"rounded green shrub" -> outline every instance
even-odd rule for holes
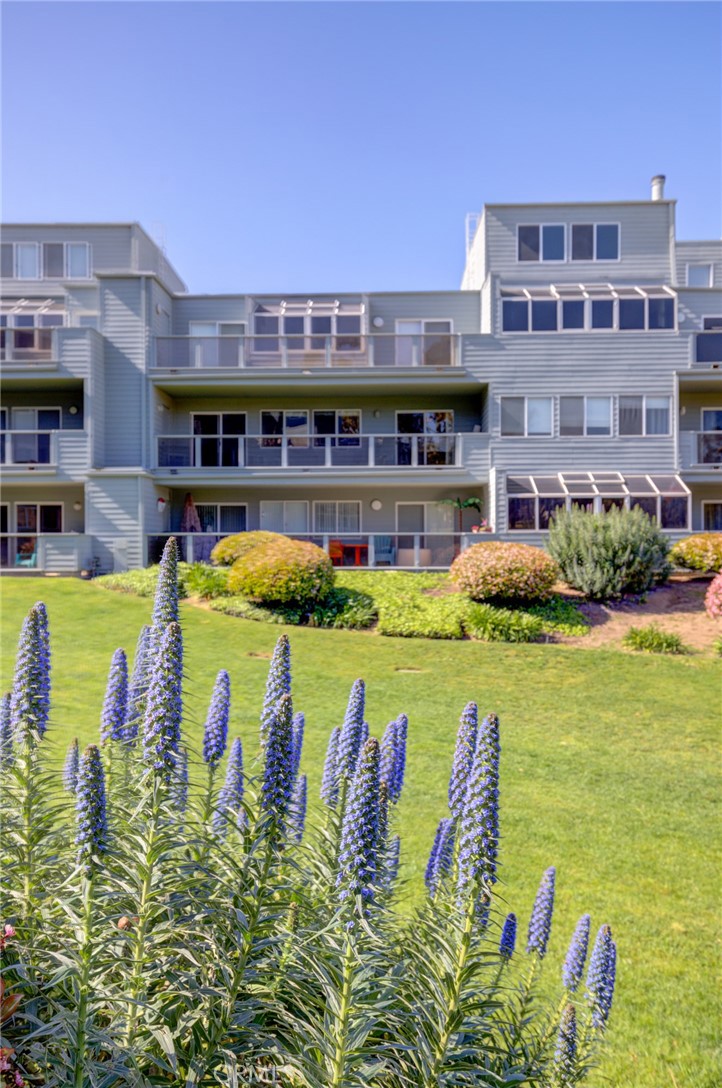
[[[616,508],[595,515],[579,509],[561,510],[550,524],[548,551],[558,565],[563,579],[571,586],[594,600],[617,599],[626,594],[643,594],[654,585],[666,581],[671,569],[668,559],[670,543],[655,521],[637,507],[630,510]]]
[[[228,589],[230,595],[240,595],[257,602],[297,602],[310,605],[324,598],[333,587],[334,569],[330,559],[322,549],[310,542],[293,540],[282,537],[274,542],[252,549],[234,563],[229,574]]]
[[[228,591],[227,586],[229,570],[224,568],[216,568],[203,563],[194,563],[188,568],[185,578],[185,586],[187,594],[204,599],[211,599],[224,596]]]
[[[243,558],[247,553],[260,546],[273,544],[279,541],[289,540],[289,538],[277,533],[259,530],[240,533],[225,537],[214,547],[211,553],[211,562],[218,566],[231,566],[239,559]]]
[[[670,553],[670,560],[675,566],[693,570],[709,572],[719,572],[722,568],[722,533],[716,532],[694,534],[677,542],[673,547]]]
[[[557,564],[542,549],[525,544],[490,541],[472,545],[455,559],[450,569],[450,576],[453,582],[475,600],[487,600],[492,599],[530,601],[547,599],[558,576]]]

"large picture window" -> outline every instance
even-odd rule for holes
[[[661,436],[670,434],[670,397],[664,397],[641,395],[624,395],[619,397],[619,436],[649,436],[656,435]]]
[[[254,352],[278,353],[283,347],[289,353],[309,352],[314,353],[324,352],[328,346],[335,352],[359,352],[363,349],[362,332],[362,321],[363,307],[339,303],[301,303],[257,304],[254,314]]]
[[[676,327],[676,310],[675,297],[657,288],[616,288],[606,285],[561,285],[551,288],[501,288],[502,312],[502,331],[506,333],[538,333],[566,331],[673,331]]]
[[[610,436],[612,432],[611,397],[560,396],[559,435],[564,436]]]
[[[536,532],[548,530],[550,521],[560,509],[577,508],[591,512],[607,511],[615,507],[640,508],[651,517],[657,519],[662,529],[675,530],[688,528],[690,494],[688,489],[678,476],[644,475],[624,476],[616,472],[564,472],[556,475],[507,477],[507,524],[509,531]]]

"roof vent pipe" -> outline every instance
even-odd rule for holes
[[[665,175],[656,175],[651,180],[651,201],[660,201],[664,199],[664,187],[666,179]]]

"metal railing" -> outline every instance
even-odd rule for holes
[[[47,570],[74,573],[92,564],[92,538],[82,533],[69,532],[45,533],[26,531],[0,534],[0,568],[19,571],[30,570]]]
[[[282,468],[326,469],[383,468],[460,467],[462,463],[462,434],[414,435],[395,433],[327,436],[307,435],[184,436],[166,435],[157,437],[157,468],[227,468],[231,469]]]
[[[689,431],[681,431],[679,435],[680,465],[681,469],[709,465],[722,465],[722,431],[707,431],[703,432]]]
[[[386,533],[286,533],[293,539],[310,541],[325,550],[335,566],[344,567],[396,568],[407,569],[446,569],[457,555],[470,544],[470,534],[449,532],[435,533],[402,533],[393,531]],[[147,536],[147,563],[159,563],[166,540],[172,535],[177,539],[181,558],[186,562],[209,562],[212,549],[228,533],[167,533]]]
[[[221,368],[244,369],[274,368],[293,369],[324,368],[452,367],[460,364],[459,334],[435,334],[396,335],[392,334],[299,336],[239,336],[195,337],[189,336],[155,337],[154,367],[164,369],[214,369]]]
[[[57,466],[57,431],[28,431],[21,430],[17,431],[0,431],[0,464],[7,467],[14,466],[31,468],[37,466]]]

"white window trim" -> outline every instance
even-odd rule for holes
[[[700,430],[704,433],[718,433],[717,431],[713,431],[707,432],[703,425],[703,413],[706,411],[722,412],[722,406],[717,406],[705,405],[700,407]]]
[[[60,507],[61,514],[60,519],[61,529],[57,532],[61,533],[64,532],[65,521],[64,502],[47,501],[35,502],[28,500],[20,500],[14,502],[14,520],[15,528],[11,534],[15,536],[33,535],[37,536],[46,535],[59,535],[56,533],[43,533],[39,528],[34,535],[30,530],[17,529],[17,510],[18,506],[35,506],[38,510],[37,522],[40,523],[39,510],[42,507]]]
[[[646,394],[626,392],[617,394],[617,437],[624,439],[655,438],[668,438],[673,435],[672,404],[672,398],[667,394]],[[619,424],[621,416],[621,397],[640,397],[642,401],[642,424],[643,428],[641,434],[632,434],[622,433]],[[647,398],[660,399],[665,398],[668,403],[668,431],[664,434],[656,433],[648,434],[646,429],[647,425]]]
[[[569,224],[569,263],[575,265],[581,265],[593,263],[612,264],[621,263],[622,243],[622,226],[620,221],[594,221],[590,224],[586,224],[582,222],[572,223]],[[572,256],[572,244],[573,227],[575,226],[591,225],[593,228],[593,257],[591,259],[574,259]],[[597,228],[600,226],[616,226],[618,234],[618,254],[617,258],[599,258],[597,255]]]
[[[569,231],[568,224],[561,222],[531,222],[529,223],[518,223],[516,229],[516,261],[517,265],[554,264],[564,264],[568,262]],[[519,235],[520,229],[536,226],[539,230],[539,257],[535,260],[520,260]],[[564,235],[563,252],[563,258],[545,259],[543,255],[544,248],[543,237],[543,231],[544,227],[561,227]]]
[[[72,281],[85,282],[92,278],[92,250],[90,244],[86,242],[78,242],[70,240],[63,243],[64,247],[64,278]],[[71,275],[69,267],[69,246],[82,246],[86,249],[87,257],[87,275],[83,276]]]
[[[439,506],[439,501],[419,500],[404,500],[395,502],[395,533],[406,536],[414,535],[415,533],[435,535],[450,533],[455,533],[456,531],[453,521],[453,514],[450,507],[446,507],[452,515],[452,524],[450,529],[435,531],[427,528],[427,517],[429,508]],[[424,527],[420,530],[407,530],[399,528],[399,507],[403,506],[423,506],[423,511]]]
[[[90,243],[82,241],[52,241],[47,239],[43,241],[20,241],[5,243],[12,246],[12,266],[13,272],[12,279],[28,282],[34,282],[38,280],[69,280],[73,282],[86,282],[93,278],[92,257],[92,248]],[[45,273],[43,248],[45,244],[63,245],[63,276],[49,276]],[[18,275],[18,246],[35,246],[37,257],[38,276],[33,277],[26,277]],[[69,248],[71,246],[84,246],[87,254],[87,276],[70,275],[69,267]]]
[[[38,420],[37,413],[41,411],[58,411],[60,419],[60,427],[56,430],[63,430],[63,408],[56,404],[54,405],[43,405],[39,406],[33,405],[21,406],[23,405],[17,405],[9,407],[11,427],[8,429],[13,432],[18,429],[13,426],[13,413],[16,411],[35,411],[36,426],[32,429],[28,429],[27,433],[39,432],[42,433],[47,433],[45,429],[41,429],[37,425]],[[53,433],[55,429],[50,428],[50,433]]]
[[[246,512],[246,526],[248,526],[248,504],[245,502],[205,502],[198,499],[197,506],[215,507],[216,513],[216,520],[219,527],[217,530],[203,530],[202,532],[210,533],[214,535],[220,535],[227,531],[220,528],[220,508],[243,508]]]
[[[608,294],[587,294],[582,298],[575,299],[563,297],[538,298],[527,294],[526,298],[500,295],[501,308],[500,319],[500,331],[503,336],[522,336],[526,335],[547,336],[561,334],[571,335],[592,332],[597,334],[622,333],[626,335],[643,333],[645,334],[674,333],[678,331],[679,314],[675,295],[661,290],[657,293],[639,293],[639,299],[644,305],[644,326],[636,329],[620,329],[620,299],[631,297],[626,294],[621,296],[616,292],[625,288],[614,289],[611,285]],[[674,313],[674,325],[668,328],[651,327],[649,323],[649,304],[651,300],[672,298]],[[533,329],[532,302],[544,302],[557,303],[556,329]],[[504,330],[504,302],[527,303],[527,328],[520,330]],[[572,301],[584,304],[584,325],[580,328],[564,328],[563,323],[563,303]],[[594,326],[592,316],[592,304],[596,301],[612,303],[612,324],[608,326]]]
[[[454,330],[453,325],[453,319],[446,316],[430,317],[409,316],[405,317],[396,318],[394,327],[396,335],[436,335],[440,336],[447,335],[453,335]],[[398,327],[399,323],[410,323],[415,322],[421,323],[422,329],[420,333],[414,334],[410,334],[398,333]],[[450,327],[448,333],[437,332],[429,333],[424,332],[426,323],[448,323]]]
[[[268,499],[259,501],[259,527],[263,530],[263,519],[262,514],[264,504],[270,502],[280,502],[283,507],[283,516],[284,528],[279,532],[286,533],[295,533],[295,535],[314,535],[309,532],[308,527],[310,523],[309,512],[309,504],[308,500],[289,499],[282,500]],[[306,509],[306,524],[307,528],[304,532],[285,528],[286,516],[286,506],[290,503],[303,503]],[[280,530],[269,530],[278,532]]]
[[[528,534],[549,533],[548,528],[539,528],[539,499],[547,498],[564,499],[564,509],[570,510],[574,502],[586,500],[593,502],[593,513],[602,512],[604,499],[623,499],[625,509],[631,508],[631,499],[641,497],[654,499],[656,503],[656,517],[661,528],[661,502],[663,498],[685,498],[687,502],[687,522],[685,526],[677,529],[668,529],[662,528],[662,532],[691,532],[691,495],[688,491],[684,496],[680,495],[666,495],[660,494],[644,496],[596,495],[584,496],[580,495],[574,496],[546,495],[539,493],[532,495],[506,495],[506,516],[507,524],[506,531],[515,534]],[[535,529],[513,529],[509,524],[509,499],[534,499]]]
[[[708,261],[686,262],[685,286],[691,290],[705,290],[714,287],[714,262]],[[705,267],[709,269],[708,282],[706,286],[696,285],[690,285],[689,280],[689,271],[692,267],[696,268]]]
[[[440,436],[445,433],[450,435],[455,433],[455,414],[453,410],[445,408],[434,409],[430,408],[423,409],[419,408],[411,408],[407,409],[399,409],[395,410],[395,435],[402,435],[399,429],[398,418],[399,414],[420,414],[425,417],[429,412],[440,412],[451,416],[452,430],[448,432],[444,432],[428,431],[418,432],[418,436]],[[411,432],[404,432],[405,435],[413,436]]]
[[[560,394],[558,409],[558,437],[563,440],[584,438],[605,439],[614,438],[614,399],[612,395],[602,394]],[[566,397],[582,397],[584,404],[583,434],[579,435],[567,435],[561,433],[561,400]],[[589,399],[606,399],[609,403],[609,434],[588,434],[588,428],[587,403]]]
[[[258,305],[282,305],[256,303],[252,312],[253,331],[252,336],[260,338],[267,337],[286,341],[285,350],[290,353],[308,354],[314,352],[322,352],[324,348],[311,347],[311,340],[323,337],[341,338],[359,337],[359,348],[334,348],[334,350],[363,352],[364,348],[363,339],[367,334],[365,326],[365,306],[359,303],[357,311],[336,311],[328,303],[328,312],[314,312],[311,307],[302,312],[287,312],[283,309],[273,312],[257,313]],[[278,322],[278,331],[274,333],[257,333],[255,325],[256,317],[275,318]],[[338,332],[337,318],[353,317],[359,319],[359,333]],[[303,322],[303,332],[286,332],[284,328],[285,317],[300,318]],[[312,331],[313,317],[328,318],[331,324],[330,332],[322,333]],[[305,342],[303,347],[289,347],[287,341],[301,339]]]
[[[26,282],[34,282],[42,279],[42,257],[41,246],[39,242],[26,242],[20,241],[12,243],[13,247],[13,278],[19,280]],[[34,277],[20,276],[18,270],[18,247],[22,246],[27,247],[34,246],[36,253],[38,274]]]
[[[269,438],[292,437],[306,437],[310,438],[327,437],[345,437],[361,439],[364,435],[363,426],[363,410],[359,408],[346,409],[330,407],[314,407],[291,409],[274,408],[266,406],[258,409],[258,416],[259,436]],[[336,412],[336,433],[326,436],[316,434],[313,429],[313,416],[316,411]],[[283,432],[279,435],[261,435],[263,413],[274,413],[283,415]],[[308,414],[308,422],[309,430],[305,435],[297,432],[286,433],[286,415],[304,412]],[[359,418],[359,430],[358,435],[344,435],[338,429],[339,422],[338,417],[345,414],[349,415],[356,414]]]
[[[499,396],[499,437],[505,439],[532,439],[549,438],[554,437],[554,396],[539,395],[505,394]],[[524,399],[524,434],[520,435],[514,435],[504,434],[502,430],[502,401],[505,399],[520,399]],[[528,402],[530,399],[541,400],[548,400],[550,403],[550,432],[542,434],[528,434]]]
[[[715,500],[703,499],[701,502],[701,532],[712,532],[716,530],[707,530],[704,528],[705,522],[705,512],[704,510],[705,506],[722,506],[722,500]]]
[[[314,500],[312,504],[312,523],[313,527],[312,531],[314,535],[327,535],[345,533],[349,535],[354,535],[363,531],[363,523],[362,518],[363,514],[362,503],[360,500],[350,499],[327,499],[323,500]],[[338,528],[338,506],[340,502],[348,503],[352,503],[358,507],[358,530],[342,530]],[[336,528],[332,530],[323,530],[316,528],[316,516],[317,506],[333,504],[336,508]]]

